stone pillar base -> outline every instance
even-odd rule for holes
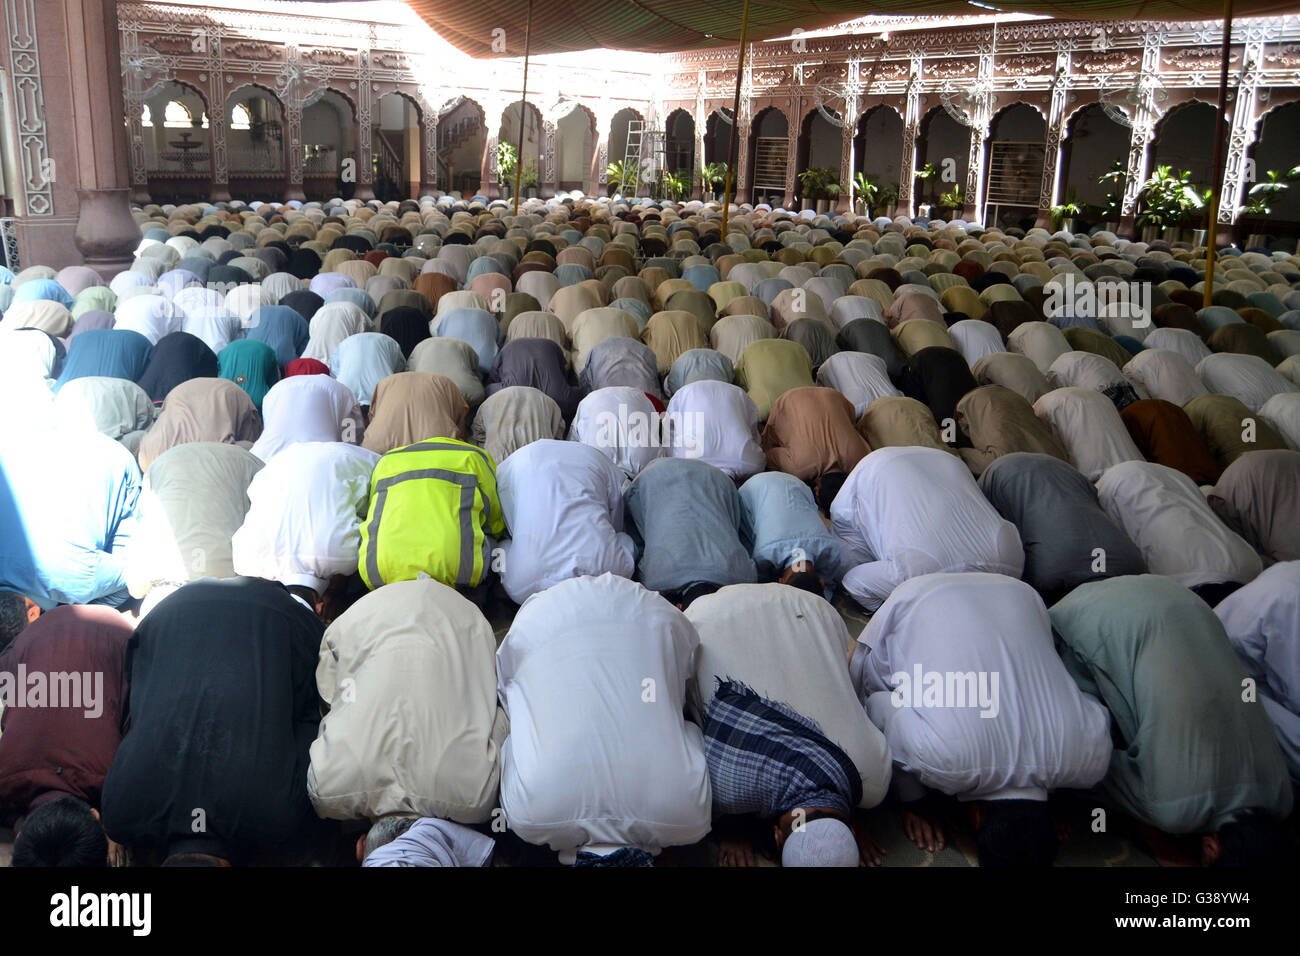
[[[1132,239],[1136,235],[1135,220],[1135,216],[1131,215],[1121,217],[1116,233],[1117,237]]]
[[[962,212],[962,217],[965,221],[970,222],[976,220],[977,216],[977,211],[975,205],[969,202],[964,205]]]
[[[221,202],[230,202],[232,198],[228,183],[214,183],[211,190],[210,196],[212,203]]]
[[[373,189],[373,184],[358,182],[354,191],[352,198],[364,203],[376,199]]]
[[[130,194],[130,202],[138,204],[142,206],[150,204],[152,202],[147,186],[140,185],[133,188]]]
[[[290,183],[287,187],[285,197],[286,202],[295,200],[301,202],[306,202],[306,196],[301,183]]]
[[[140,229],[130,211],[128,198],[130,190],[125,187],[90,190],[77,189],[79,212],[74,241],[86,264],[106,279],[130,267],[134,260],[134,251],[141,239]]]
[[[1034,228],[1041,228],[1051,230],[1051,218],[1050,209],[1039,209],[1037,212],[1037,217],[1034,224]]]

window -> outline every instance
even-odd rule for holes
[[[241,103],[232,108],[230,129],[234,130],[249,130],[251,127],[251,115],[247,106]]]
[[[147,104],[142,107],[141,116],[141,125],[145,128],[152,128],[153,124],[152,122],[151,111]]]
[[[164,114],[163,128],[192,128],[192,115],[189,109],[181,102],[173,100],[167,103]]]

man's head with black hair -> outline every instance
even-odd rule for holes
[[[1270,814],[1260,809],[1250,809],[1240,813],[1219,828],[1217,834],[1205,837],[1202,843],[1202,860],[1206,865],[1227,868],[1254,867],[1278,867],[1296,864],[1298,854],[1294,838],[1283,823]]]
[[[814,491],[818,506],[823,514],[829,515],[832,502],[841,489],[848,477],[845,472],[828,472],[820,477],[815,484]]]
[[[21,594],[11,591],[0,590],[0,651],[4,650],[40,613],[39,607]]]
[[[800,571],[789,576],[782,582],[789,586],[807,591],[820,597],[824,595],[825,591],[822,579],[812,571]]]
[[[720,589],[719,585],[708,582],[695,582],[680,590],[662,592],[662,596],[681,610],[687,609],[696,599],[716,592]]]
[[[108,861],[108,841],[97,814],[86,802],[70,794],[65,794],[41,804],[24,819],[14,841],[12,867],[75,868],[104,868]]]
[[[982,822],[977,831],[976,839],[980,867],[1044,867],[1052,865],[1057,852],[1057,840],[1054,822],[1047,801],[1013,799],[987,801]]]

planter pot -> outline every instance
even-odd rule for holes
[[[1117,230],[1119,225],[1118,222],[1112,221],[1106,221],[1101,224],[1102,230],[1114,234]]]
[[[1208,230],[1204,229],[1193,229],[1191,242],[1194,247],[1203,247],[1206,243],[1208,234]]]
[[[539,188],[536,184],[523,187],[524,196],[527,198],[538,198]]]
[[[1174,225],[1163,229],[1162,234],[1162,238],[1168,242],[1174,242],[1179,241],[1180,229]]]
[[[1268,238],[1266,234],[1252,233],[1247,238],[1246,247],[1268,247]]]
[[[1074,233],[1075,220],[1072,218],[1066,218],[1061,220],[1061,230],[1070,233]]]
[[[825,214],[831,209],[831,200],[827,199],[817,199],[815,202],[815,210],[817,214]]]
[[[1141,241],[1148,243],[1155,241],[1159,238],[1161,231],[1161,227],[1152,225],[1144,226],[1141,232]]]

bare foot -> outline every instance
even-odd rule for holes
[[[1145,824],[1138,824],[1137,829],[1138,836],[1155,858],[1159,865],[1165,867],[1195,867],[1200,865],[1200,860],[1195,851],[1189,848],[1188,840],[1178,838]]]
[[[903,809],[903,822],[906,835],[922,850],[932,852],[942,850],[944,846],[943,827],[939,820],[912,809]]]
[[[722,867],[755,867],[754,856],[752,841],[746,839],[725,838],[718,840],[718,859],[717,866]]]
[[[886,851],[861,825],[853,826],[854,835],[858,846],[861,864],[868,867],[879,867],[883,864]]]

